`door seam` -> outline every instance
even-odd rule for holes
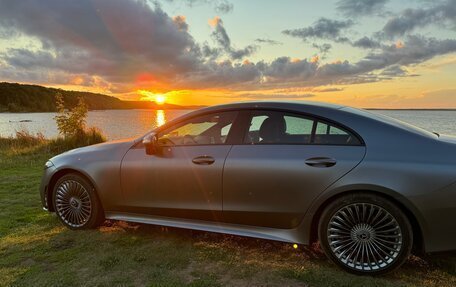
[[[224,173],[226,161],[234,145],[231,145],[225,158],[223,163],[222,170],[221,186],[222,204],[222,216],[223,218],[224,204]]]

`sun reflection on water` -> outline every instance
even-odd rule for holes
[[[156,120],[157,126],[161,126],[166,123],[165,113],[164,110],[156,110]]]

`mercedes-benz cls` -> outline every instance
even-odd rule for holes
[[[362,110],[336,105],[305,102],[251,102],[214,106],[195,111],[167,123],[136,139],[111,142],[72,150],[52,158],[46,163],[40,191],[43,206],[48,211],[55,212],[62,223],[72,229],[93,228],[102,223],[104,218],[241,235],[301,244],[309,244],[318,241],[328,257],[345,270],[360,274],[381,274],[397,268],[406,260],[412,250],[431,252],[456,249],[456,138],[432,133],[398,121]]]

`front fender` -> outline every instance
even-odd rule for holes
[[[50,193],[44,187],[50,187],[50,183],[54,182],[61,176],[70,172],[76,172],[86,177],[93,185],[105,209],[108,210],[122,204],[123,199],[121,190],[120,173],[121,162],[125,154],[134,143],[133,141],[122,141],[118,142],[112,142],[76,149],[54,157],[50,160],[54,165],[53,169],[46,172],[43,177],[43,193]],[[48,210],[50,204],[46,204]]]

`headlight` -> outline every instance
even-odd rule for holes
[[[53,163],[51,161],[47,161],[45,164],[44,169],[45,169],[49,168],[53,166]]]

